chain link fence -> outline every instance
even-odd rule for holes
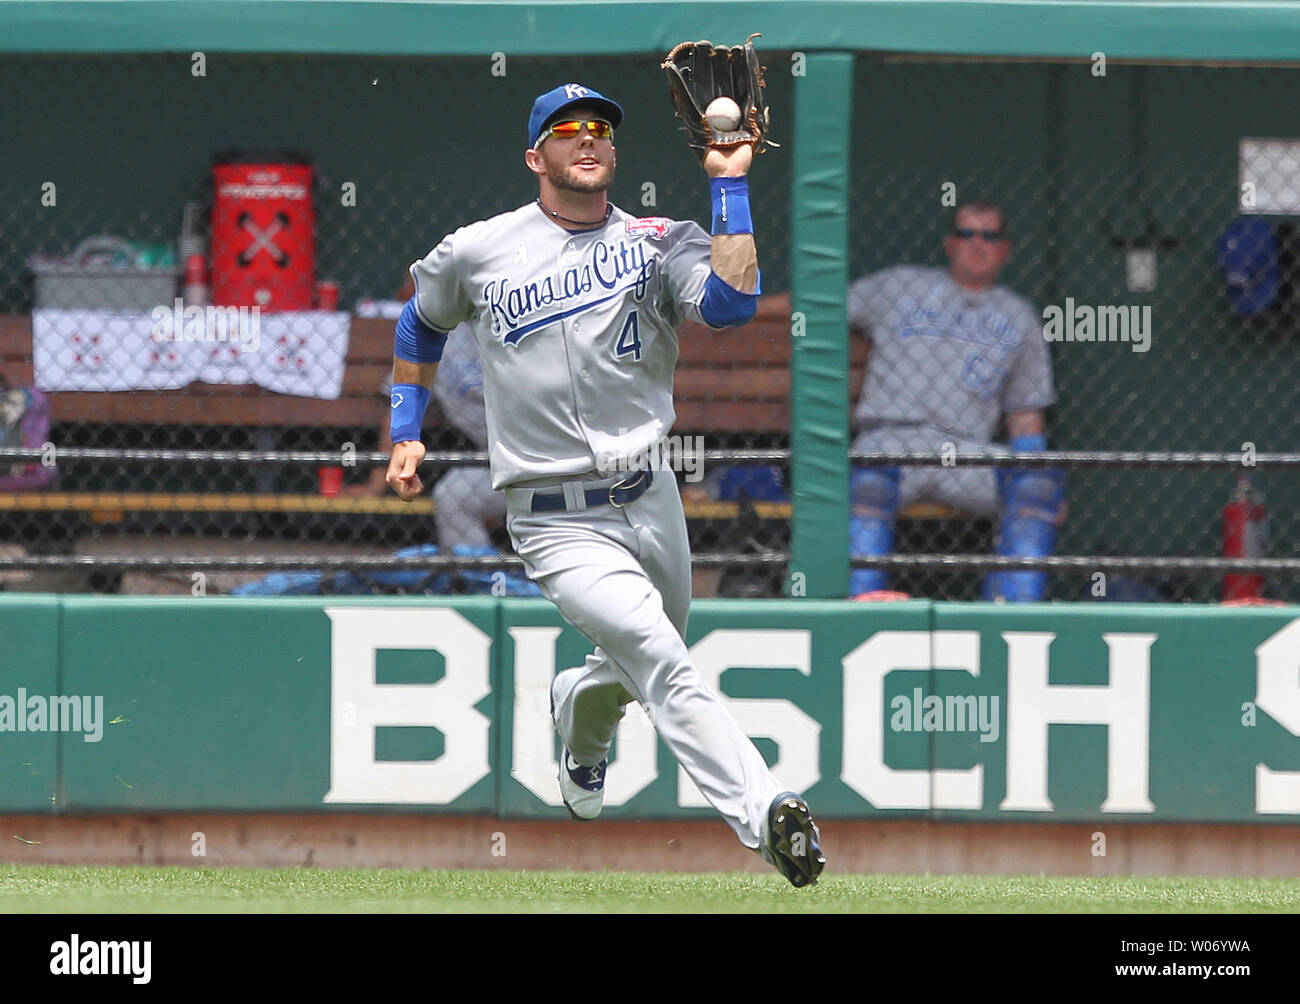
[[[1295,215],[1300,209],[1300,132],[1294,111],[1263,97],[1292,91],[1300,79],[1296,67],[1108,65],[1100,52],[1090,60],[1055,64],[886,57],[859,59],[856,66],[850,274],[863,298],[850,304],[875,347],[876,382],[857,403],[857,448],[977,452],[983,443],[1011,444],[1006,412],[1027,431],[1038,414],[1052,449],[1095,451],[1220,451],[1242,455],[1238,469],[1068,469],[1054,552],[1063,555],[1218,556],[1237,545],[1238,553],[1294,558],[1298,536],[1294,473],[1248,466],[1256,453],[1294,450],[1298,333]],[[896,548],[915,555],[996,551],[1005,494],[990,471],[961,470],[904,473]],[[1218,601],[1225,593],[1221,576],[1168,570],[1084,570],[1051,574],[1046,595],[1058,599],[1148,599]],[[889,585],[921,595],[971,599],[982,596],[982,574],[919,568],[895,574]],[[1250,498],[1229,511],[1229,524],[1249,516],[1244,543],[1223,523],[1241,475],[1248,475]],[[1291,579],[1276,577],[1245,590],[1295,599]],[[990,199],[1001,211],[954,214],[958,205]],[[1016,294],[1020,300],[983,288],[991,281]]]
[[[394,310],[408,294],[405,268],[455,227],[530,202],[537,190],[521,158],[531,98],[565,80],[585,80],[625,105],[613,202],[633,213],[707,220],[707,181],[675,130],[657,60],[408,59],[183,55],[94,57],[7,56],[0,68],[7,94],[0,125],[15,157],[0,180],[0,369],[7,381],[8,445],[56,443],[53,466],[21,462],[0,484],[4,553],[86,558],[87,566],[0,571],[4,588],[152,592],[430,592],[527,591],[480,464],[486,434],[472,421],[472,380],[461,380],[426,420],[428,493],[406,507],[383,486]],[[1057,64],[858,55],[854,96],[849,277],[852,283],[854,449],[955,452],[954,468],[899,469],[885,555],[1007,554],[998,534],[1005,493],[992,469],[963,464],[982,443],[1011,445],[1005,411],[1057,450],[1287,452],[1296,441],[1295,215],[1300,211],[1300,124],[1286,101],[1300,74],[1295,67],[1105,65],[1105,59]],[[781,596],[789,541],[789,240],[793,75],[768,70],[779,150],[763,157],[752,175],[765,299],[751,330],[733,335],[683,330],[675,434],[707,451],[703,469],[681,471],[699,595]],[[1215,556],[1225,553],[1225,509],[1248,473],[1243,554],[1296,557],[1295,474],[1267,468],[1152,468],[1064,470],[1064,503],[1051,554]],[[1051,599],[1219,600],[1224,580],[1203,570],[1129,570],[1080,568],[1052,571],[1044,594]],[[918,562],[887,571],[882,584],[932,599],[982,596],[984,571]],[[1019,301],[951,284],[952,255],[1004,252],[994,279]],[[202,298],[259,312],[232,315],[226,341],[187,340],[185,306]],[[202,570],[205,556],[351,561],[348,567]],[[1244,590],[1295,600],[1291,579],[1275,575]],[[984,198],[1000,207],[992,215],[954,221],[955,206]],[[312,460],[256,462],[228,451],[301,452]],[[111,563],[144,556],[176,559],[173,570]],[[70,449],[142,452],[61,461]],[[1042,362],[1024,362],[1020,345],[1036,339]],[[790,53],[763,53],[770,68],[790,66]],[[409,567],[358,567],[395,556]],[[190,460],[161,459],[164,450],[193,451]]]

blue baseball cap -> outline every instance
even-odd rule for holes
[[[537,97],[533,105],[528,124],[528,147],[534,147],[539,136],[550,122],[566,109],[578,105],[587,105],[603,113],[613,127],[617,128],[623,119],[623,110],[618,104],[592,89],[576,83],[568,83],[557,87]]]
[[[1249,316],[1267,309],[1275,300],[1281,283],[1281,270],[1279,262],[1280,244],[1272,226],[1267,220],[1257,217],[1241,217],[1229,224],[1217,241],[1217,258],[1226,278],[1228,301],[1237,313]]]

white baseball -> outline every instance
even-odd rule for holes
[[[724,132],[736,129],[740,123],[741,111],[735,100],[725,96],[715,99],[706,107],[705,116],[711,127],[720,132]]]

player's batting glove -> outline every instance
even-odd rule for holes
[[[690,41],[679,44],[670,51],[661,65],[666,72],[676,115],[683,122],[689,145],[702,163],[710,146],[726,148],[752,142],[755,154],[764,152],[766,148],[780,146],[766,136],[770,123],[770,110],[764,99],[764,73],[752,43],[755,33],[741,46],[715,46],[707,41]],[[720,129],[710,124],[705,111],[719,97],[731,98],[739,108],[740,119],[734,128]]]

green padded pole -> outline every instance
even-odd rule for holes
[[[806,55],[805,74],[796,78],[793,159],[792,225],[791,434],[793,495],[792,556],[787,585],[789,595],[823,598],[844,597],[848,592],[849,474],[849,359],[846,315],[849,147],[852,122],[853,56],[848,53],[813,53]]]

